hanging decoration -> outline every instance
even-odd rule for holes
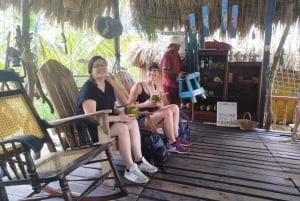
[[[122,34],[123,28],[121,23],[120,20],[113,19],[112,17],[108,16],[102,17],[104,16],[98,16],[95,20],[95,30],[103,37],[107,39],[111,39],[115,37],[119,37]]]
[[[208,11],[208,7],[206,6],[202,6],[202,14],[203,30],[203,36],[207,37],[208,36],[210,35],[209,24],[209,20],[208,15],[209,15]]]
[[[230,31],[230,37],[232,38],[236,38],[236,34],[238,23],[238,5],[233,5],[232,8],[231,24]]]
[[[227,25],[227,21],[228,5],[228,0],[222,0],[221,20],[221,33],[226,33]]]

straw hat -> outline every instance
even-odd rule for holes
[[[169,43],[168,47],[169,47],[173,44],[182,45],[183,43],[183,38],[179,36],[172,36],[169,41]]]
[[[105,38],[110,39],[120,36],[122,34],[123,28],[121,23],[120,20],[113,19],[112,17],[108,16],[104,17],[102,16],[98,16],[95,20],[95,29],[99,34]]]

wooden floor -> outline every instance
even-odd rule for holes
[[[151,176],[151,180],[145,185],[135,185],[124,180],[122,171],[121,176],[130,195],[117,200],[124,201],[132,201],[136,200],[140,201],[157,200],[161,201],[166,200],[178,201],[215,200],[242,201],[273,200],[272,201],[288,200],[293,201],[300,201],[300,142],[286,142],[291,138],[288,133],[277,131],[267,131],[258,129],[254,131],[245,132],[241,131],[237,128],[227,128],[201,124],[193,122],[191,133],[189,137],[193,143],[190,154],[186,155],[172,154],[170,159],[164,164],[167,174],[159,172]],[[8,187],[10,200],[18,200],[19,196],[26,193],[27,187],[17,188]],[[86,173],[87,170],[79,170],[72,175],[75,177]],[[110,189],[99,188],[94,193],[101,193]],[[80,189],[80,185],[76,184],[72,184],[72,189]]]

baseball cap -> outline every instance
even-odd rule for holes
[[[154,68],[159,69],[158,64],[154,62],[151,62],[146,65],[146,69],[149,70],[150,68]]]

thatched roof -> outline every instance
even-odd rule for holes
[[[159,63],[163,55],[163,54],[167,49],[168,44],[169,40],[165,40],[157,42],[150,42],[146,40],[142,41],[138,41],[131,44],[128,49],[128,56],[127,54],[128,59],[131,63],[131,65],[143,68],[145,68],[147,63],[152,62],[154,62]],[[182,44],[179,50],[179,54],[182,59],[185,57],[185,48],[184,44]]]
[[[93,27],[95,18],[100,15],[106,15],[112,11],[112,0],[66,0],[64,5],[64,0],[29,0],[30,4],[30,10],[36,13],[43,12],[46,18],[51,21],[55,21],[59,23],[68,21],[72,25],[76,28],[82,28]],[[21,0],[0,0],[0,8],[4,9],[12,5],[14,7],[21,10]],[[77,5],[80,10],[76,10]]]
[[[220,27],[221,19],[221,0],[151,0],[147,1],[143,0],[128,0],[133,17],[134,24],[138,30],[145,32],[149,35],[153,34],[157,31],[166,31],[166,27],[170,31],[177,31],[182,29],[186,23],[187,15],[192,12],[196,14],[198,25],[198,30],[201,35],[202,29],[201,15],[201,7],[206,4],[209,9],[209,21],[210,31],[213,32]],[[113,9],[114,0],[30,0],[31,10],[35,12],[43,11],[48,19],[55,20],[58,22],[70,21],[68,22],[75,27],[80,28],[94,27],[94,18],[100,15],[108,15]],[[251,26],[255,25],[263,31],[266,25],[266,16],[268,5],[268,0],[228,0],[229,3],[228,16],[231,16],[231,7],[234,5],[239,5],[238,30],[241,36],[244,36],[248,33]],[[287,0],[277,0],[274,21],[276,23],[280,22],[285,24],[287,15],[286,10]],[[4,9],[11,5],[20,9],[20,0],[0,0],[0,8]],[[294,9],[294,22],[300,15],[300,0],[294,0],[295,4]],[[77,12],[75,7],[67,9],[63,2],[70,2],[74,6],[78,5],[79,9]]]

